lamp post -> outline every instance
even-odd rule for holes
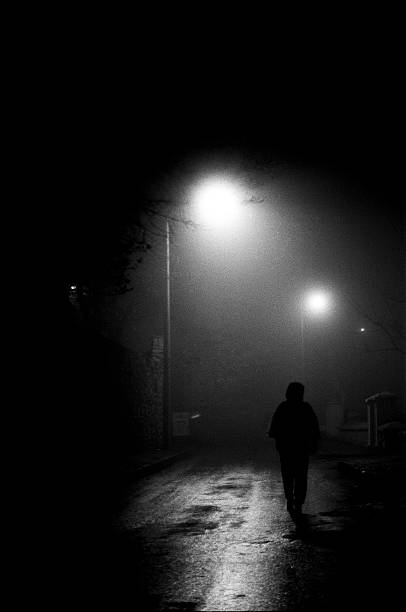
[[[306,371],[305,348],[305,317],[306,313],[319,316],[320,315],[324,315],[329,309],[331,305],[331,299],[328,293],[322,290],[315,290],[308,293],[302,300],[300,311],[301,342],[301,373],[303,381],[305,383]]]
[[[238,208],[243,198],[241,189],[234,181],[226,179],[221,176],[216,176],[207,179],[198,185],[193,196],[194,202],[197,206],[199,219],[211,228],[220,227],[229,227],[231,221],[238,219]],[[173,426],[172,421],[173,414],[172,409],[172,315],[171,308],[172,304],[171,287],[171,229],[169,220],[166,220],[166,272],[165,276],[166,284],[166,306],[164,352],[163,401],[163,437],[164,447],[168,449],[172,443]]]
[[[165,330],[164,353],[163,402],[163,434],[164,446],[166,449],[170,448],[172,439],[172,392],[171,369],[171,289],[170,260],[170,228],[169,219],[166,222],[166,307]]]
[[[304,384],[305,380],[305,352],[304,331],[304,310],[303,305],[300,310],[300,315],[301,337],[301,375],[302,381]]]

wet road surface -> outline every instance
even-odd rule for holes
[[[302,522],[296,525],[286,510],[277,456],[269,440],[202,450],[195,456],[131,485],[126,503],[114,519],[113,542],[109,557],[112,561],[109,577],[117,607],[125,601],[126,609],[142,605],[146,610],[257,610],[338,609],[352,604],[363,610],[381,600],[387,602],[396,591],[400,579],[393,558],[394,550],[390,542],[397,534],[384,532],[386,523],[381,521],[378,535],[374,512],[368,514],[367,500],[357,503],[357,491],[354,483],[339,476],[336,467],[338,462],[314,457],[309,470],[309,489]],[[382,567],[382,555],[386,558]]]

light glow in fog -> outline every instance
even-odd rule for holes
[[[331,305],[331,298],[326,292],[322,291],[313,291],[307,295],[304,301],[304,305],[307,311],[313,314],[323,314],[329,310]]]
[[[213,178],[203,181],[198,187],[194,197],[194,201],[198,211],[199,221],[205,225],[212,228],[219,228],[235,226],[242,218],[242,205],[243,196],[242,191],[237,184],[228,179],[220,178]]]

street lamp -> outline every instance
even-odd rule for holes
[[[197,209],[199,220],[210,228],[228,228],[236,223],[240,219],[241,203],[243,199],[243,191],[237,182],[220,176],[215,176],[202,181],[193,192],[193,202]],[[163,430],[164,446],[169,449],[172,438],[172,369],[171,364],[172,360],[171,347],[172,340],[171,319],[171,255],[170,246],[171,230],[169,220],[166,220],[166,310],[164,356]]]
[[[241,213],[242,209],[241,204],[243,197],[242,189],[236,181],[221,177],[212,177],[201,182],[197,187],[193,198],[199,220],[205,225],[212,229],[229,228],[236,225],[242,218]]]
[[[330,310],[332,305],[332,300],[330,294],[324,290],[313,290],[303,297],[300,310],[301,326],[301,370],[303,382],[305,379],[305,318],[306,314],[317,316],[322,316]]]

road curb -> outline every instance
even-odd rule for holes
[[[188,457],[191,453],[191,449],[186,449],[188,450],[183,450],[166,457],[157,460],[132,469],[130,467],[126,475],[132,479],[139,479],[149,475],[157,472],[168,467],[177,461],[181,460]]]

